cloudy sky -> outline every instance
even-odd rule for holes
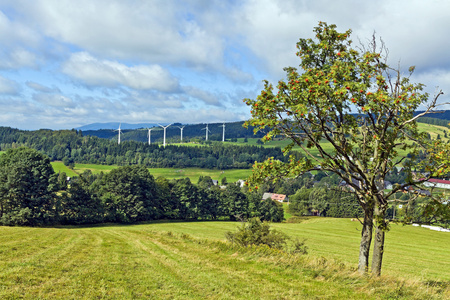
[[[433,95],[438,87],[450,95],[450,0],[381,0],[377,1],[297,0],[201,0],[195,1],[145,0],[76,0],[0,0],[0,125],[32,130],[41,128],[68,129],[95,122],[160,123],[180,122],[185,123],[226,122],[248,119],[250,109],[242,103],[242,98],[255,98],[262,87],[262,80],[276,81],[284,78],[283,67],[298,66],[299,62],[295,54],[295,46],[298,39],[312,37],[312,29],[321,21],[336,24],[340,31],[353,29],[352,40],[366,42],[374,32],[383,39],[389,50],[390,63],[407,71],[409,65],[417,66],[412,81],[426,83],[428,92]],[[440,102],[449,102],[449,97],[445,94]]]

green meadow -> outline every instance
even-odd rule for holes
[[[166,168],[149,168],[150,173],[156,178],[160,176],[170,179],[178,179],[188,177],[194,183],[198,182],[199,176],[210,176],[212,179],[221,181],[225,177],[228,182],[235,182],[240,179],[246,179],[251,173],[251,169],[240,169],[218,170],[211,169],[191,168],[178,169]],[[82,173],[87,170],[93,171],[91,173],[97,174],[101,172],[108,172],[119,166],[100,165],[92,164],[75,164],[75,168],[71,169],[66,166],[61,162],[52,162],[52,166],[56,173],[65,172],[68,176],[72,177]]]
[[[444,141],[450,141],[450,136],[445,137],[443,132],[450,132],[450,129],[442,126],[434,125],[423,123],[417,123],[418,127],[421,132],[429,132],[431,139],[435,139],[439,136]],[[261,146],[266,147],[277,147],[284,148],[291,142],[286,139],[276,139],[265,143]],[[229,144],[235,144],[240,145],[245,144],[258,146],[258,138],[248,138],[246,143],[244,138],[239,138],[237,142],[231,143]],[[321,145],[325,151],[332,152],[333,150],[332,144],[326,141],[322,141]],[[319,151],[315,149],[310,149],[311,154],[319,158]],[[409,152],[405,150],[399,150],[399,155],[405,155]],[[295,146],[293,149],[301,152],[303,151],[299,146]]]
[[[0,227],[0,299],[7,299],[445,299],[449,297],[450,266],[448,247],[450,243],[450,234],[408,226],[393,226],[387,236],[385,262],[381,278],[364,277],[356,274],[360,224],[346,219],[309,218],[300,223],[273,224],[274,228],[278,229],[293,237],[306,238],[309,254],[301,256],[291,255],[264,247],[241,248],[230,244],[223,239],[225,232],[234,230],[240,223],[226,222],[163,222],[124,226],[111,224],[102,226],[84,227],[34,228],[24,227]]]

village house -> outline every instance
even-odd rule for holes
[[[430,179],[426,182],[424,182],[424,185],[428,187],[435,187],[439,188],[450,189],[450,180],[436,179],[432,179],[434,178]]]
[[[265,199],[269,198],[276,201],[281,202],[288,202],[289,200],[287,196],[283,194],[268,193],[264,193],[262,199],[263,200],[267,200]]]

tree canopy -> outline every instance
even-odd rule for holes
[[[408,186],[415,186],[442,172],[448,172],[449,145],[438,141],[430,141],[425,134],[418,131],[416,122],[418,118],[435,111],[438,106],[437,102],[442,90],[430,99],[429,95],[423,92],[424,85],[409,82],[415,67],[409,68],[409,76],[403,77],[401,70],[392,68],[387,63],[386,48],[382,41],[378,43],[375,35],[369,45],[352,46],[351,31],[338,32],[336,26],[320,22],[314,29],[315,39],[301,39],[297,44],[300,68],[286,67],[286,80],[280,80],[276,87],[264,80],[264,88],[256,99],[243,99],[251,108],[252,117],[246,124],[266,133],[262,140],[267,141],[280,135],[290,140],[291,144],[283,150],[286,154],[295,146],[300,147],[307,156],[298,160],[291,156],[288,163],[272,158],[253,166],[254,170],[249,182],[257,190],[258,184],[284,176],[294,177],[311,170],[319,170],[336,174],[350,187],[349,191],[355,194],[364,212],[364,216],[358,268],[362,273],[367,272],[369,264],[369,253],[374,223],[376,229],[372,267],[372,273],[380,275],[385,233],[389,227],[385,215],[390,200],[394,194]],[[397,185],[389,192],[384,191],[384,179],[396,166],[401,166],[408,175],[405,183]],[[428,158],[419,163],[416,157],[419,151],[425,152]],[[424,104],[427,109],[418,115],[414,112]],[[332,147],[323,147],[325,141]],[[414,171],[423,171],[420,175]]]
[[[54,219],[55,213],[55,198],[53,193],[56,185],[56,178],[49,159],[35,150],[26,148],[9,149],[5,154],[0,156],[0,212],[1,224],[8,225],[42,225],[50,223]]]

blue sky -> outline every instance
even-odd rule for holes
[[[249,119],[250,109],[242,102],[242,98],[255,98],[262,87],[262,80],[277,81],[284,78],[283,67],[298,66],[299,62],[295,54],[295,46],[298,39],[312,37],[312,29],[321,21],[336,24],[340,31],[353,29],[352,40],[366,43],[374,32],[383,39],[389,51],[389,63],[395,66],[400,65],[406,75],[409,65],[417,66],[411,81],[427,84],[427,91],[433,96],[437,87],[450,94],[450,1],[381,0],[377,1],[323,1],[257,0],[229,1],[200,0],[196,1],[66,0],[0,0],[0,125],[32,130],[41,128],[68,129],[97,122],[156,123],[190,123],[227,122]],[[444,95],[439,102],[449,102],[448,96]]]

